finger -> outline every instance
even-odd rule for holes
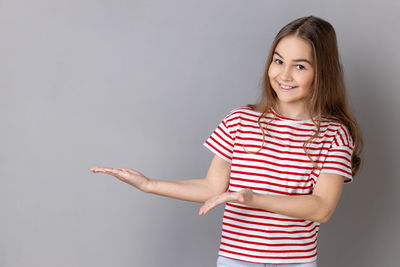
[[[121,174],[121,171],[116,169],[110,168],[101,168],[97,169],[93,172],[100,172],[115,176],[116,177]]]
[[[232,193],[226,192],[214,197],[206,201],[202,207],[201,208],[200,207],[201,211],[199,211],[199,215],[205,214],[209,212],[209,211],[222,204],[231,200],[232,196]]]
[[[199,213],[200,216],[205,214],[209,212],[211,210],[217,206],[222,203],[222,202],[219,197],[215,197],[205,202],[203,206],[200,208]]]
[[[90,169],[92,172],[104,172],[110,170],[112,170],[112,168],[104,167],[94,167]]]
[[[206,214],[206,203],[205,203],[200,207],[199,211],[198,215],[199,213],[199,216]]]
[[[110,167],[99,166],[95,166],[90,169],[100,169],[98,168],[103,169],[113,169]]]
[[[199,216],[205,215],[207,212],[205,207],[203,205],[199,210],[199,214],[198,212]]]
[[[199,213],[200,216],[203,215],[207,214],[208,212],[217,206],[218,205],[213,204],[211,205],[204,205],[200,208]]]
[[[116,169],[108,169],[104,171],[106,173],[114,176],[118,176],[122,174],[124,174],[123,171]]]
[[[95,173],[100,172],[101,172],[101,170],[97,168],[91,168],[91,172]]]

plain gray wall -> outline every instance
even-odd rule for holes
[[[180,201],[142,193],[110,176],[89,173],[90,166],[128,167],[139,170],[149,177],[163,179],[182,179],[204,177],[213,154],[201,145],[226,113],[237,106],[256,102],[266,57],[272,41],[278,30],[293,19],[308,15],[319,16],[331,22],[336,30],[352,109],[363,131],[365,142],[364,167],[352,184],[346,185],[340,202],[332,219],[321,227],[319,235],[319,266],[398,266],[400,246],[399,223],[399,177],[397,169],[399,155],[400,73],[399,2],[388,0],[367,3],[363,1],[266,1],[222,0],[204,1],[182,0],[163,1],[135,0],[35,0],[1,0],[0,5],[0,119],[1,127],[0,150],[0,267],[143,266],[193,267],[215,266],[221,228],[222,206],[204,217],[196,215],[200,204]]]

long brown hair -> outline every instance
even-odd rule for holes
[[[317,129],[314,135],[304,143],[303,147],[308,157],[316,168],[316,166],[306,149],[307,145],[320,133],[320,122],[323,117],[342,123],[349,131],[354,143],[354,150],[352,156],[352,175],[356,175],[360,168],[361,162],[361,154],[363,146],[363,142],[360,129],[349,108],[347,100],[343,72],[339,57],[336,35],[334,28],[330,23],[320,18],[313,16],[308,16],[294,20],[282,28],[276,36],[271,46],[266,63],[262,84],[262,94],[260,100],[257,104],[247,106],[262,113],[258,119],[258,123],[263,134],[263,143],[261,149],[265,141],[265,136],[264,129],[261,124],[261,120],[265,114],[269,112],[271,108],[276,108],[278,102],[278,98],[269,81],[268,70],[273,58],[273,54],[277,45],[281,39],[292,34],[306,41],[311,45],[313,53],[314,82],[309,101],[309,115]],[[314,114],[317,114],[316,121]]]

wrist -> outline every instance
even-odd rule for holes
[[[139,188],[142,192],[149,193],[153,192],[152,191],[153,186],[154,188],[154,183],[155,181],[146,177],[146,179]]]
[[[253,197],[255,193],[250,189],[244,189],[240,191],[240,195],[238,201],[240,204],[249,205],[251,204]]]

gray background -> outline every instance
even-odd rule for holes
[[[183,179],[204,177],[213,154],[201,145],[227,112],[238,106],[256,102],[265,61],[271,43],[278,30],[293,19],[311,14],[329,20],[336,29],[352,109],[362,128],[365,140],[364,167],[353,183],[346,186],[336,212],[329,222],[321,227],[319,238],[319,266],[398,266],[400,246],[398,202],[399,176],[395,165],[399,154],[400,74],[399,2],[387,0],[368,3],[364,1],[264,1],[222,0],[204,1],[182,0],[161,1],[137,0],[71,0],[67,1],[41,0],[0,0],[0,119],[1,127],[0,150],[0,267],[95,266],[172,266],[214,266],[220,236],[222,208],[218,208],[205,217],[197,217],[198,204],[144,194],[110,176],[89,173],[90,166],[128,167],[139,170],[149,177],[163,179]]]

